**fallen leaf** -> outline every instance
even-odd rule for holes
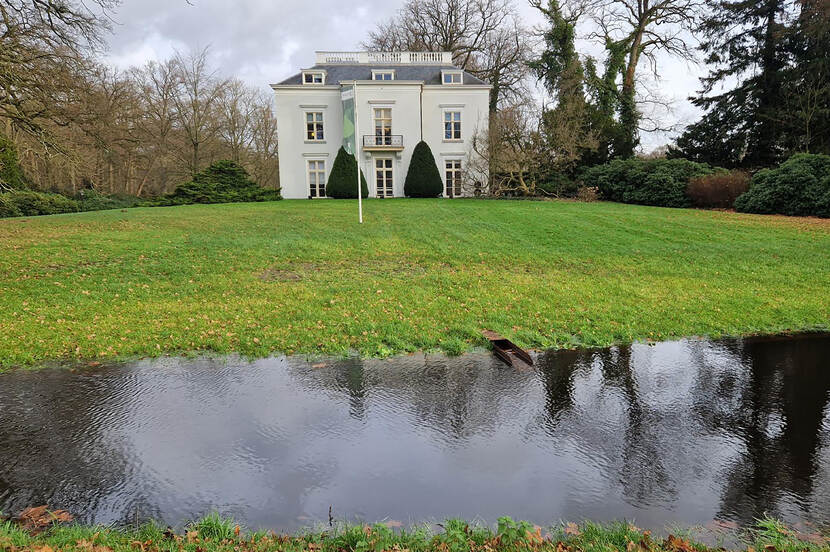
[[[566,535],[577,536],[581,535],[581,531],[579,530],[578,525],[570,521],[565,527],[564,532]]]

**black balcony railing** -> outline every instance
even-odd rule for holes
[[[381,134],[375,135],[363,135],[363,146],[373,148],[382,148],[386,147],[393,148],[403,148],[403,135]]]

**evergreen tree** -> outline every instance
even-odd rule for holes
[[[174,191],[160,200],[160,204],[175,204],[249,202],[266,201],[272,201],[281,199],[279,191],[262,188],[252,180],[247,172],[241,165],[229,160],[221,160],[214,163],[196,174],[191,181],[178,185]]]
[[[555,102],[554,107],[545,111],[542,120],[542,130],[558,164],[557,169],[570,172],[598,147],[592,127],[595,118],[590,113],[593,107],[588,105],[585,94],[585,71],[575,47],[577,16],[564,14],[557,0],[549,0],[547,7],[536,5],[548,21],[549,26],[543,33],[545,48],[538,59],[529,62],[529,66],[543,83]]]
[[[830,0],[800,0],[801,10],[788,35],[788,51],[794,62],[784,81],[784,96],[787,115],[784,119],[789,137],[786,144],[787,149],[794,152],[830,153]]]
[[[702,79],[703,91],[693,102],[709,111],[701,121],[690,126],[678,142],[678,146],[703,145],[698,151],[692,146],[692,156],[714,163],[721,147],[726,146],[729,151],[728,157],[738,156],[745,166],[765,166],[777,163],[784,153],[783,143],[785,128],[783,121],[785,75],[787,67],[788,29],[785,22],[789,0],[719,0],[705,18],[700,29],[705,38],[700,47],[707,54],[706,62],[713,66],[708,76]],[[708,140],[706,144],[701,138],[712,131],[718,121],[730,123],[729,130],[721,130],[723,142]],[[725,92],[713,94],[717,86],[731,84],[737,80],[737,84]]]
[[[422,141],[415,146],[404,185],[404,192],[407,197],[437,197],[441,195],[443,190],[443,183],[433,155],[429,146],[426,142]]]
[[[341,146],[336,157],[326,185],[326,196],[338,199],[357,199],[356,183],[357,177],[357,163],[353,155],[348,154],[344,147]],[[365,177],[361,170],[360,174],[361,194],[363,198],[368,197],[368,189]]]

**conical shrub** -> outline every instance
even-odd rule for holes
[[[423,198],[436,197],[442,195],[443,183],[435,159],[428,144],[422,140],[415,146],[404,185],[404,192],[407,197],[419,197]]]
[[[326,195],[333,198],[340,199],[357,199],[356,187],[357,165],[355,158],[346,152],[345,148],[341,147],[336,157],[326,185]],[[362,170],[360,175],[361,183],[361,194],[363,198],[368,197],[368,189],[365,177]]]

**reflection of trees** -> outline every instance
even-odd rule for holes
[[[649,503],[656,497],[663,499],[674,493],[671,477],[661,453],[661,436],[656,433],[664,432],[663,414],[645,402],[639,394],[630,346],[599,350],[554,352],[544,355],[540,367],[546,391],[546,404],[553,437],[558,438],[558,424],[571,425],[577,423],[570,417],[581,414],[570,412],[574,407],[575,374],[597,368],[602,376],[602,387],[591,392],[598,394],[595,402],[604,403],[603,395],[610,393],[623,399],[624,406],[612,414],[614,425],[620,428],[620,441],[611,440],[596,431],[601,428],[580,426],[578,434],[585,446],[609,458],[619,458],[619,479],[625,495],[635,504]],[[602,422],[589,414],[592,425]]]
[[[473,354],[455,358],[418,354],[381,360],[367,360],[350,359],[329,367],[309,371],[306,364],[294,364],[290,367],[292,378],[309,390],[328,389],[349,396],[350,415],[362,420],[370,408],[380,409],[391,408],[405,412],[421,426],[436,430],[450,441],[456,441],[477,433],[492,431],[526,391],[528,380],[533,378],[533,372],[522,372],[507,367],[487,354]]]
[[[738,389],[738,408],[734,409],[732,419],[718,420],[719,427],[737,433],[745,445],[744,453],[728,470],[722,499],[721,514],[747,522],[766,513],[776,514],[775,509],[785,495],[790,494],[800,497],[809,497],[813,491],[814,477],[817,471],[822,425],[830,394],[830,347],[825,340],[799,338],[786,340],[762,340],[746,342],[741,355],[748,372],[748,378],[743,388]]]
[[[123,482],[128,464],[125,451],[110,443],[104,431],[101,417],[112,411],[124,388],[107,384],[105,375],[94,372],[80,374],[62,370],[46,370],[38,373],[3,376],[0,415],[0,510],[12,515],[29,506],[47,504],[55,508],[64,508],[77,515],[79,509],[94,511],[102,498],[110,490]]]

